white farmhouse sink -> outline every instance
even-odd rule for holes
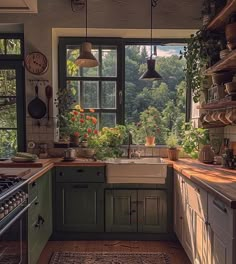
[[[141,183],[148,184],[146,183],[153,184],[164,184],[167,176],[167,164],[160,158],[144,158],[140,159],[112,159],[108,161],[106,165],[106,171],[107,183]]]

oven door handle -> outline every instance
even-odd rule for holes
[[[0,236],[16,221],[26,212],[29,208],[37,199],[37,197],[32,201],[30,202],[32,203],[27,204],[18,214],[3,227],[0,231]]]

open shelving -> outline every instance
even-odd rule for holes
[[[207,27],[208,30],[215,30],[224,26],[228,21],[227,21],[230,15],[234,12],[236,12],[236,0],[231,0],[214,18],[210,22]]]

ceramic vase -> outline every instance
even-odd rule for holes
[[[80,140],[80,138],[78,136],[70,135],[70,141],[71,145],[75,146],[79,146]]]

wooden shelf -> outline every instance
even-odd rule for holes
[[[232,51],[227,55],[227,56],[219,61],[211,67],[207,68],[204,74],[207,75],[211,75],[216,72],[221,71],[236,71],[236,49]]]
[[[236,12],[236,0],[233,0],[227,4],[220,12],[216,17],[214,17],[212,21],[208,24],[207,29],[212,30],[214,30],[223,26],[224,26],[228,19],[230,15],[234,12]]]
[[[227,96],[229,97],[226,97],[216,102],[209,103],[199,106],[198,109],[212,110],[215,109],[224,109],[234,107],[236,107],[236,98],[231,96]]]

